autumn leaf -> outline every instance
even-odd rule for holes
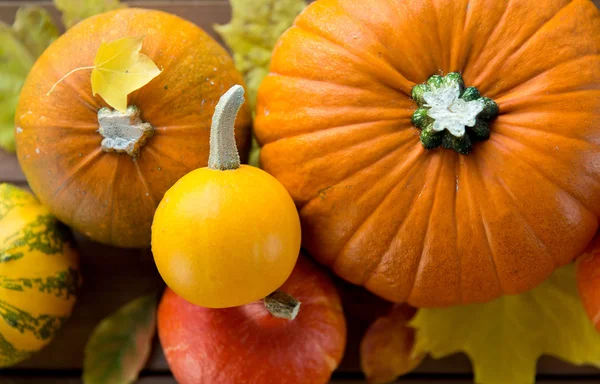
[[[121,4],[119,0],[54,0],[55,7],[61,11],[63,23],[67,29],[71,27],[80,21],[97,14],[124,7],[126,5]]]
[[[415,309],[403,304],[398,304],[391,309],[390,313],[375,320],[368,329],[361,342],[360,349],[361,368],[369,383],[389,383],[395,381],[397,377],[405,374],[416,368],[424,358],[423,354],[414,356],[413,351],[415,332],[413,328],[409,327],[408,323],[415,313]]]
[[[120,112],[125,113],[127,106],[127,95],[132,92],[144,86],[162,72],[147,55],[140,53],[144,36],[136,37],[126,37],[110,42],[101,44],[94,60],[94,66],[91,77],[93,95],[99,94],[108,104]]]
[[[578,291],[581,301],[590,321],[594,324],[595,328],[600,332],[600,235],[596,235],[583,254],[578,257],[576,261],[576,276]]]
[[[17,10],[14,23],[12,27],[0,22],[0,81],[0,147],[11,152],[15,151],[14,130],[14,116],[20,92],[29,71],[38,57],[59,35],[57,28],[48,12],[38,6],[27,6]]]
[[[156,329],[156,318],[157,296],[152,295],[139,298],[120,308],[117,312],[105,319],[96,327],[87,343],[85,350],[83,374],[83,384],[128,384],[134,382],[147,361],[150,353],[151,345]]]
[[[570,264],[558,270],[546,281],[531,291],[515,296],[505,296],[488,303],[444,308],[424,308],[419,310],[410,325],[418,331],[413,354],[419,355],[427,353],[436,359],[463,351],[472,361],[476,384],[500,384],[511,383],[530,384],[535,382],[536,364],[541,355],[551,355],[576,365],[589,364],[600,368],[600,335],[588,319],[577,292],[574,266]]]
[[[136,36],[134,37],[125,37],[109,42],[101,44],[96,54],[93,66],[75,68],[66,74],[53,85],[47,94],[52,93],[56,86],[73,73],[82,70],[92,70],[91,77],[92,92],[95,97],[98,93],[105,102],[121,113],[125,113],[127,108],[127,95],[132,92],[141,88],[162,72],[147,55],[140,53],[144,36]]]
[[[278,39],[284,31],[291,27],[296,17],[306,6],[306,2],[302,0],[231,0],[232,17],[229,23],[224,25],[215,25],[215,29],[232,51],[236,68],[243,74],[246,84],[247,97],[252,110],[254,110],[257,92],[261,82],[267,74],[272,51]],[[251,165],[258,166],[259,147],[257,142],[253,137],[249,161]]]

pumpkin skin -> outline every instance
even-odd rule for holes
[[[600,331],[600,240],[600,236],[596,236],[582,255],[577,258],[576,265],[576,274],[578,291],[588,317],[598,331]]]
[[[157,320],[159,336],[168,364],[179,384],[217,383],[327,383],[332,372],[336,369],[343,355],[346,339],[346,327],[339,296],[331,280],[311,262],[300,254],[296,268],[281,289],[301,301],[299,313],[294,320],[276,318],[267,312],[262,300],[236,308],[212,309],[196,306],[186,301],[167,288],[159,306]]]
[[[361,285],[388,300],[423,307],[484,302],[505,294],[515,294],[531,289],[582,252],[597,231],[600,200],[600,14],[588,0],[517,1],[323,0],[310,4],[276,44],[269,73],[259,89],[255,127],[261,145],[261,166],[281,181],[298,204],[303,227],[303,246],[316,258],[346,280]],[[411,100],[411,89],[434,74],[460,72],[467,86],[473,86],[497,103],[500,113],[490,126],[490,139],[476,143],[468,156],[441,148],[426,150],[419,141],[419,130],[410,123],[418,104]]]
[[[178,17],[159,11],[128,8],[106,13],[87,19],[70,29],[50,46],[36,62],[26,80],[20,98],[15,121],[18,158],[32,190],[57,218],[96,241],[121,247],[144,247],[150,245],[150,231],[153,214],[165,191],[186,173],[207,164],[211,116],[219,96],[233,84],[244,84],[227,52],[198,27]],[[112,41],[122,37],[145,35],[141,52],[149,56],[162,71],[153,81],[128,96],[128,105],[138,106],[143,121],[150,123],[155,129],[154,134],[140,150],[139,156],[134,158],[125,153],[103,152],[100,147],[103,137],[99,132],[98,110],[106,105],[100,96],[92,97],[90,71],[75,72],[58,85],[50,95],[45,95],[59,78],[75,68],[92,65],[98,48],[103,41]],[[244,105],[236,122],[236,134],[242,158],[248,151],[251,116],[249,109]]]
[[[0,367],[11,366],[25,359],[49,343],[60,328],[70,315],[76,300],[81,281],[79,270],[79,256],[75,249],[71,247],[69,231],[50,214],[31,194],[9,184],[0,184]]]

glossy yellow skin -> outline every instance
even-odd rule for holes
[[[241,165],[239,169],[222,171],[208,168],[197,169],[183,177],[166,193],[156,212],[152,228],[152,249],[158,270],[169,287],[189,302],[205,307],[220,308],[239,306],[261,299],[281,286],[292,272],[300,250],[301,232],[299,217],[295,206],[289,194],[279,182],[267,173],[255,167]]]
[[[0,367],[6,367],[20,362],[49,343],[72,311],[81,279],[79,272],[79,256],[69,242],[70,238],[66,229],[51,216],[48,210],[39,203],[31,194],[9,184],[0,184]]]

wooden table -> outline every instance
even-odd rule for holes
[[[84,345],[91,332],[101,319],[110,314],[122,305],[141,295],[162,289],[163,283],[156,270],[149,250],[123,250],[94,243],[77,235],[78,246],[81,252],[84,281],[83,291],[72,316],[66,325],[50,345],[30,359],[10,369],[0,370],[0,384],[52,384],[56,383],[79,384],[80,380]],[[211,27],[216,23],[226,23],[230,17],[230,10],[227,0],[202,0],[156,1],[148,0],[127,2],[132,6],[160,9],[189,19],[218,39]],[[401,379],[402,383],[464,384],[472,382],[472,371],[468,359],[461,354],[440,360],[428,359],[413,373]],[[580,384],[600,383],[600,371],[590,367],[575,367],[552,358],[543,357],[538,364],[538,383],[553,384],[576,382]],[[358,346],[369,319],[349,315],[348,347],[342,364],[331,380],[335,383],[359,383],[364,381],[359,369]],[[156,341],[151,357],[139,380],[140,384],[175,384],[159,345]],[[24,187],[28,186],[15,157],[0,151],[0,182],[8,182]],[[16,8],[27,3],[34,3],[49,9],[58,22],[59,17],[49,1],[22,1],[18,0],[0,1],[0,20],[12,24]],[[378,300],[364,293],[360,297],[364,300]],[[339,282],[343,289],[352,290],[358,289]],[[600,5],[600,0],[595,0],[596,5]]]

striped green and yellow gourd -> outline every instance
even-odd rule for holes
[[[0,368],[18,363],[48,344],[70,315],[76,300],[77,294],[81,281],[79,270],[79,257],[77,251],[73,248],[69,230],[54,218],[30,193],[9,184],[0,184]]]

